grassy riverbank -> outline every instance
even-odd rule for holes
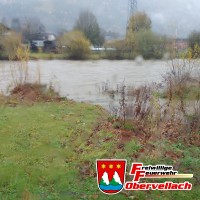
[[[44,60],[51,60],[53,59],[62,60],[66,59],[64,55],[62,54],[48,53],[30,53],[30,59],[33,60],[41,60],[39,59]]]
[[[112,123],[107,121],[108,115],[101,107],[66,100],[51,102],[44,102],[20,103],[13,99],[6,100],[2,98],[0,112],[0,199],[53,199],[51,200],[60,199],[66,200],[81,199],[126,199],[129,197],[132,199],[197,199],[199,192],[199,178],[200,150],[198,146],[192,145],[186,147],[182,142],[177,139],[168,139],[155,132],[154,136],[147,139],[145,135],[141,133],[139,129],[133,132],[118,129],[114,129]],[[194,179],[190,180],[194,185],[191,192],[159,192],[155,191],[145,192],[123,192],[114,196],[106,196],[100,192],[97,186],[96,179],[95,162],[97,158],[120,158],[127,159],[128,163],[127,172],[130,168],[131,162],[138,161],[148,164],[170,164],[176,166],[180,173],[194,173]],[[173,180],[176,181],[187,181],[185,180]]]
[[[0,175],[1,179],[0,184],[0,199],[33,199],[75,199],[81,194],[87,194],[88,189],[92,189],[90,193],[95,192],[94,183],[90,185],[92,178],[87,179],[85,186],[81,177],[88,173],[93,176],[95,168],[89,167],[98,156],[101,157],[105,152],[101,147],[96,149],[91,146],[87,146],[87,142],[98,120],[102,113],[101,108],[84,104],[78,104],[67,101],[54,103],[38,103],[33,106],[21,105],[13,107],[11,101],[10,106],[2,106],[0,114],[0,124],[1,128],[0,139],[1,143],[0,147],[1,157]],[[83,174],[79,172],[83,169]],[[101,136],[102,139],[107,136]]]
[[[100,52],[93,52],[86,57],[85,60],[99,60],[103,59],[112,60],[126,60],[124,59],[134,60],[136,56],[137,55],[131,55],[128,53],[111,52],[107,52],[103,51],[104,52],[98,51]],[[70,59],[68,55],[67,54],[63,54],[47,53],[30,53],[30,59],[33,60],[50,60],[54,59],[61,60],[68,60]]]

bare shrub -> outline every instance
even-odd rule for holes
[[[12,80],[14,87],[25,84],[28,81],[29,71],[28,63],[29,59],[29,48],[27,47],[18,47],[16,50],[16,57],[11,57],[10,55],[10,68],[12,79]],[[17,58],[17,62],[15,62],[15,58]]]
[[[166,88],[166,93],[168,104],[168,106],[169,108],[171,103],[174,98],[178,99],[180,108],[180,109],[183,113],[187,112],[185,110],[186,105],[185,98],[185,91],[187,90],[188,86],[188,80],[189,82],[191,78],[191,74],[194,66],[192,61],[183,59],[183,60],[176,59],[171,61],[171,65],[169,71],[164,75],[163,76],[164,84]]]
[[[118,106],[117,106],[112,103],[110,103],[109,108],[111,115],[111,117],[115,120],[117,120],[119,117],[119,110]]]
[[[167,104],[166,102],[164,113],[163,123],[165,123],[165,130],[164,132],[169,134],[178,139],[184,141],[185,144],[197,144],[197,140],[198,134],[197,134],[200,130],[200,105],[199,101],[200,97],[200,89],[198,93],[198,88],[200,88],[200,84],[198,82],[197,68],[196,70],[195,68],[197,65],[198,60],[196,60],[196,54],[192,54],[191,50],[187,50],[189,51],[184,55],[182,59],[171,59],[170,69],[163,77],[165,87],[166,95],[165,93]],[[193,88],[196,88],[194,96],[189,93]],[[170,124],[170,128],[166,126]],[[191,105],[194,101],[193,106]]]
[[[97,86],[98,88],[99,93],[104,95],[108,95],[111,99],[115,99],[115,97],[120,95],[120,91],[119,90],[121,86],[121,84],[117,84],[116,87],[113,87],[108,79],[106,82],[101,82],[103,83],[99,86]]]
[[[113,110],[117,116],[118,113],[119,119],[125,128],[127,118],[129,123],[131,120],[133,124],[139,132],[144,132],[146,136],[150,136],[156,133],[154,132],[160,133],[158,136],[159,138],[166,137],[172,140],[180,140],[187,144],[197,144],[197,138],[200,131],[200,93],[196,98],[193,108],[190,102],[184,97],[185,89],[190,87],[191,82],[193,78],[191,74],[192,70],[191,66],[188,67],[186,64],[176,66],[172,66],[172,70],[165,75],[164,78],[165,89],[167,88],[167,99],[161,99],[159,94],[163,88],[163,84],[151,84],[143,86],[137,88],[131,87],[126,87],[124,83],[118,89],[120,97],[119,100],[119,106],[114,108]]]
[[[124,81],[121,86],[119,91],[120,95],[119,103],[120,107],[119,108],[119,113],[121,120],[122,118],[123,125],[125,128],[126,118],[127,103],[126,94],[126,87]]]
[[[133,115],[134,119],[141,120],[146,118],[150,113],[151,109],[150,105],[151,91],[150,87],[146,86],[143,86],[135,90],[134,95],[135,101],[134,99],[133,106]]]

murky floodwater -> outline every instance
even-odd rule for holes
[[[41,80],[42,83],[48,84],[51,82],[61,95],[77,101],[83,101],[106,106],[108,105],[111,99],[107,96],[99,93],[99,89],[105,82],[109,81],[111,86],[111,87],[115,88],[116,84],[122,83],[125,79],[125,85],[136,86],[144,84],[148,82],[159,82],[162,80],[162,76],[169,66],[166,61],[145,61],[141,62],[131,61],[110,61],[106,60],[92,61],[62,61],[58,60],[46,61],[41,60],[39,61],[29,61],[30,76],[33,80],[38,67],[40,68]],[[9,85],[12,81],[10,70],[10,63],[7,61],[0,61],[0,90],[6,91]]]

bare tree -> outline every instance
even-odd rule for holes
[[[23,28],[23,40],[28,41],[32,40],[36,34],[39,35],[42,33],[43,33],[47,30],[46,29],[44,25],[39,19],[35,18],[30,18],[28,19],[27,19]]]

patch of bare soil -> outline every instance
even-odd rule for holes
[[[177,143],[181,138],[184,143],[184,139],[182,135],[181,137],[182,132],[182,128],[181,124],[177,122],[177,123],[174,124],[170,123],[164,123],[153,132],[149,129],[151,128],[146,125],[146,127],[138,122],[134,124],[134,127],[136,127],[134,131],[127,130],[120,128],[113,128],[113,122],[109,122],[105,119],[101,119],[99,122],[98,126],[96,126],[88,142],[88,145],[91,145],[91,139],[93,135],[98,133],[98,131],[103,130],[107,131],[106,132],[115,134],[117,137],[116,141],[117,143],[117,147],[116,152],[118,148],[118,150],[123,151],[126,144],[132,140],[134,140],[140,143],[141,147],[141,148],[138,152],[134,153],[133,158],[138,159],[142,158],[145,155],[155,155],[155,157],[160,157],[161,154],[168,158],[172,160],[174,160],[174,164],[178,164],[178,160],[183,156],[183,152],[175,152],[171,150],[161,149],[157,147],[157,145],[161,144],[157,142],[160,141],[162,144],[162,141],[169,141],[173,144]],[[189,144],[186,141],[185,144],[192,145],[199,146],[199,135],[197,134],[193,134],[188,138],[193,138],[189,140]],[[108,137],[102,142],[110,142],[114,138]]]
[[[47,88],[47,86],[45,85],[38,84],[34,84],[26,83],[28,84],[19,85],[14,88],[11,92],[10,97],[12,97],[15,99],[25,102],[34,102],[47,101],[45,102],[54,101],[59,101],[62,99],[59,95],[59,94],[55,92],[52,88]]]

